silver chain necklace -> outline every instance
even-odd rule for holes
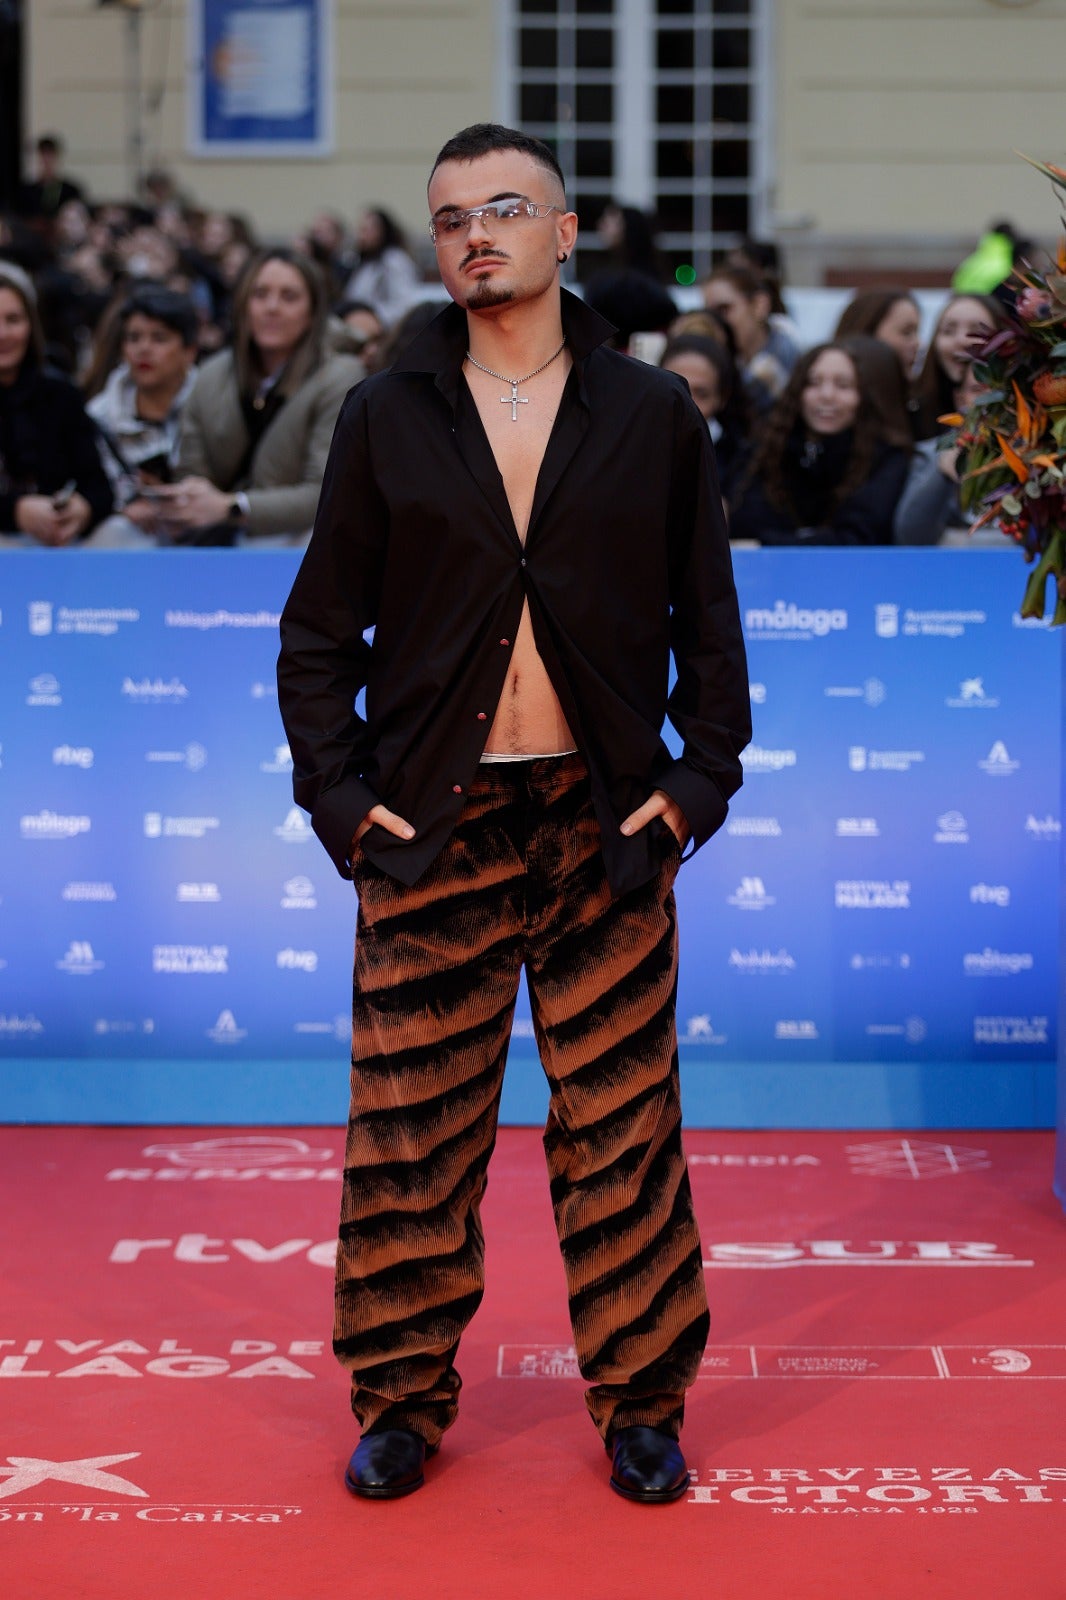
[[[565,337],[562,343],[552,356],[531,372],[523,377],[508,377],[484,366],[474,358],[468,348],[465,358],[480,371],[510,385],[512,394],[499,397],[501,403],[510,404],[512,408],[512,420],[516,422],[518,414],[517,410],[518,404],[529,404],[528,397],[518,397],[518,387],[541,373],[561,355],[566,345]]]

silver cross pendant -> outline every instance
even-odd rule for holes
[[[518,397],[518,382],[515,380],[507,380],[511,382],[511,396],[500,396],[500,402],[506,404],[510,404],[512,408],[512,420],[517,420],[517,406],[520,404],[529,404],[528,397]]]

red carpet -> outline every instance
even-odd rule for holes
[[[0,1386],[0,1584],[5,1599],[316,1600],[359,1594],[378,1600],[636,1600],[640,1597],[922,1600],[1063,1600],[1066,1458],[1062,1423],[1066,1352],[1066,1222],[1050,1191],[1053,1140],[1045,1133],[930,1135],[691,1133],[688,1142],[715,1322],[704,1375],[690,1403],[685,1442],[694,1488],[674,1507],[633,1507],[607,1490],[607,1459],[586,1417],[569,1352],[565,1303],[537,1135],[520,1129],[501,1133],[487,1204],[490,1291],[461,1352],[464,1410],[418,1495],[386,1505],[351,1501],[340,1476],[355,1439],[344,1379],[327,1348],[340,1134],[331,1128],[253,1135],[198,1130],[0,1129],[0,1188],[4,1201]]]

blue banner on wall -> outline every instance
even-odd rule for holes
[[[325,154],[332,148],[332,110],[330,67],[331,0],[194,0],[189,8],[188,143],[193,154],[244,157]]]
[[[1049,1123],[1059,993],[1061,641],[1012,610],[1024,571],[1011,551],[737,552],[736,563],[751,673],[755,736],[725,830],[680,872],[679,1039],[689,1121],[737,1125],[971,1125]],[[296,566],[291,554],[189,551],[155,555],[10,553],[4,558],[0,705],[0,1117],[36,1120],[330,1121],[344,1113],[354,901],[291,799],[291,764],[278,714],[274,674],[278,617]],[[504,1115],[526,1121],[541,1115],[543,1090],[524,993],[516,1015]]]

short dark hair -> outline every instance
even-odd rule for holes
[[[550,146],[538,138],[496,123],[477,123],[462,130],[447,141],[436,156],[430,176],[445,162],[456,161],[470,162],[497,151],[516,151],[526,155],[553,174],[565,192],[565,179],[559,161]]]
[[[159,322],[178,334],[186,347],[195,347],[198,343],[200,321],[196,305],[190,296],[161,285],[144,285],[134,290],[124,303],[119,314],[119,322],[124,331],[132,316],[137,315]]]

